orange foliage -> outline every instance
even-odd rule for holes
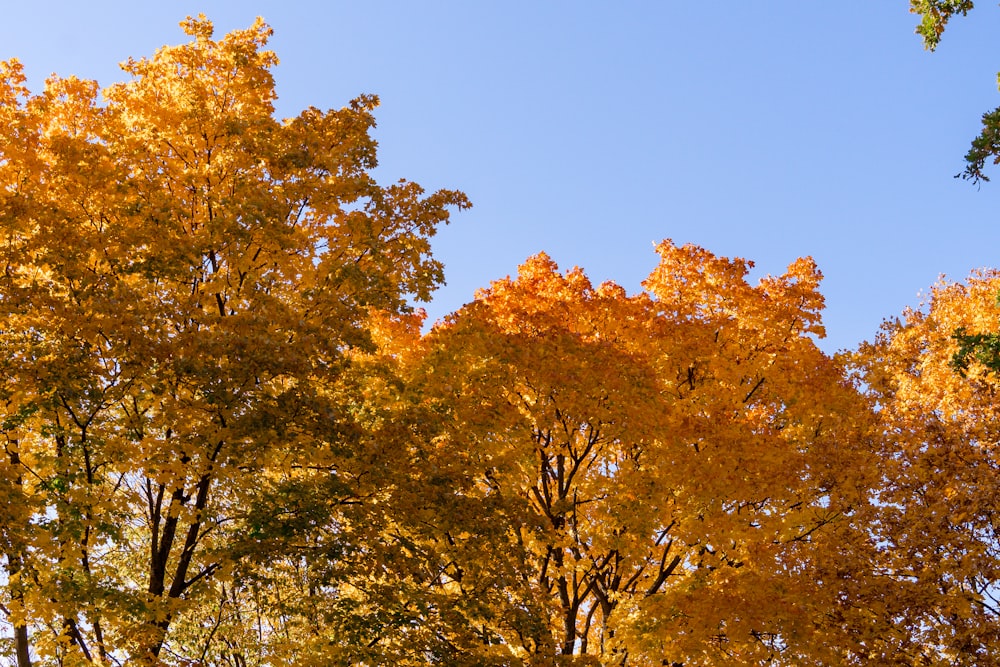
[[[836,581],[819,581],[825,553],[843,544],[858,505],[864,504],[873,462],[864,444],[865,408],[834,362],[817,349],[812,334],[820,334],[818,272],[809,260],[796,261],[785,275],[747,284],[745,261],[717,258],[699,248],[660,244],[661,263],[644,284],[647,292],[630,297],[614,283],[593,287],[579,268],[562,274],[546,255],[532,257],[515,278],[498,281],[432,332],[420,385],[425,400],[435,400],[442,424],[428,463],[457,481],[440,509],[441,585],[456,596],[480,602],[463,607],[485,643],[502,645],[520,660],[540,665],[557,656],[576,656],[574,664],[668,664],[762,663],[776,659],[822,662],[850,642],[829,619],[840,590]]]
[[[876,342],[862,347],[855,357],[862,377],[878,407],[884,479],[877,522],[886,545],[883,572],[899,581],[898,621],[907,623],[927,664],[996,665],[995,648],[1000,641],[1000,546],[997,509],[1000,498],[1000,457],[996,454],[1000,433],[1000,405],[997,401],[1000,377],[979,363],[973,363],[962,375],[951,362],[959,346],[953,335],[961,327],[970,332],[1000,332],[1000,310],[995,299],[1000,291],[1000,275],[993,271],[974,273],[965,284],[943,282],[934,287],[925,309],[908,311],[902,320],[887,323]]]

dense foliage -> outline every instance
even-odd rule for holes
[[[940,284],[926,307],[887,325],[875,342],[837,358],[822,353],[820,273],[810,259],[796,260],[783,275],[748,282],[749,262],[663,241],[657,266],[636,295],[538,255],[427,332],[409,302],[426,298],[442,277],[428,240],[467,199],[457,191],[423,192],[415,183],[376,184],[372,96],[330,112],[309,108],[292,120],[274,120],[269,29],[261,22],[217,40],[204,17],[181,24],[193,41],[123,65],[132,78],[102,91],[92,82],[52,77],[41,94],[29,94],[18,62],[3,63],[0,84],[0,558],[0,653],[16,665],[622,665],[990,665],[1000,636],[1000,472],[995,331],[1000,331],[1000,274],[979,272],[965,284]],[[925,35],[933,46],[948,18],[972,3],[924,2]]]

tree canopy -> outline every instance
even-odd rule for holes
[[[796,259],[781,275],[750,280],[752,262],[665,240],[656,246],[659,262],[636,294],[610,282],[594,286],[581,268],[562,270],[543,252],[429,329],[415,307],[444,279],[429,240],[468,199],[458,191],[425,192],[413,182],[375,182],[374,96],[361,96],[340,110],[306,109],[293,119],[275,119],[270,29],[261,21],[216,40],[211,22],[201,16],[181,23],[191,41],[124,64],[129,80],[100,90],[95,82],[53,76],[33,95],[16,60],[0,64],[0,635],[0,652],[16,665],[451,665],[456,666],[991,665],[1000,635],[1000,544],[996,338],[1000,325],[1000,277],[994,270],[935,287],[927,306],[888,323],[873,343],[833,357],[823,352],[821,274],[811,258]],[[972,9],[972,2],[913,1],[927,45],[934,47],[950,17]]]
[[[24,643],[43,661],[154,661],[168,655],[207,656],[214,623],[221,628],[256,526],[250,509],[273,488],[298,477],[325,473],[342,503],[360,492],[334,462],[360,454],[345,443],[363,424],[365,398],[352,374],[353,354],[372,347],[368,318],[410,312],[409,297],[424,298],[441,278],[441,267],[430,257],[428,239],[448,217],[448,208],[468,205],[461,192],[443,191],[428,195],[410,181],[381,187],[371,178],[377,147],[370,135],[377,98],[363,95],[341,110],[308,109],[281,123],[273,118],[275,56],[264,48],[271,30],[262,22],[214,41],[212,24],[202,17],[181,24],[192,41],[122,65],[132,79],[99,92],[95,82],[52,77],[41,94],[29,95],[19,63],[5,62],[0,90],[0,239],[3,382],[0,397],[10,520],[4,523],[7,619],[16,628],[19,662],[27,664]]]

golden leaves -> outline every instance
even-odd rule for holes
[[[563,273],[544,253],[528,259],[514,278],[497,281],[429,335],[421,394],[438,398],[442,414],[440,445],[429,457],[462,479],[455,492],[505,529],[503,548],[525,577],[525,585],[511,585],[490,604],[528,609],[545,630],[529,642],[515,624],[497,619],[493,627],[518,656],[550,651],[608,656],[627,645],[631,658],[668,654],[683,662],[702,652],[714,656],[713,637],[725,636],[726,650],[751,662],[762,646],[753,632],[791,633],[815,600],[808,572],[820,561],[817,550],[842,539],[844,505],[862,502],[869,481],[854,468],[870,460],[861,446],[865,420],[851,421],[864,405],[841,379],[840,369],[814,346],[822,300],[816,291],[819,275],[811,261],[799,260],[785,274],[752,287],[745,282],[747,262],[715,257],[701,248],[660,245],[661,263],[644,285],[651,293],[630,296],[611,282],[595,289],[578,267]],[[452,512],[441,508],[440,526],[450,537],[442,556],[469,572],[479,570],[486,555],[448,519]],[[690,639],[670,646],[656,639],[680,634]],[[787,567],[800,573],[790,582]],[[758,609],[756,601],[774,600]]]
[[[343,509],[359,498],[382,499],[379,482],[391,474],[370,474],[398,454],[374,434],[400,436],[392,365],[410,353],[401,335],[420,333],[407,298],[426,298],[441,277],[427,240],[466,197],[452,190],[427,194],[413,182],[380,187],[368,172],[376,165],[375,143],[369,135],[376,99],[364,96],[340,111],[307,110],[294,121],[273,119],[275,55],[265,48],[272,30],[262,22],[215,40],[211,22],[201,15],[181,24],[192,41],[122,65],[133,79],[100,91],[95,82],[52,77],[41,95],[29,95],[19,63],[3,63],[0,97],[0,258],[6,270],[0,282],[5,372],[3,419],[7,439],[18,438],[3,468],[11,491],[27,498],[18,530],[4,526],[3,535],[21,540],[7,556],[33,572],[57,571],[58,577],[20,578],[34,645],[66,659],[138,660],[157,655],[166,644],[188,652],[199,638],[197,614],[216,612],[233,567],[247,565],[248,543],[295,552],[294,538],[319,543],[345,525],[359,525]],[[289,517],[264,525],[251,510],[268,499]],[[173,623],[192,634],[170,632]]]
[[[998,494],[996,443],[1000,437],[996,396],[997,376],[974,361],[965,375],[951,363],[958,348],[955,331],[994,332],[1000,328],[1000,310],[996,301],[1000,280],[995,271],[974,272],[965,284],[942,282],[932,288],[924,308],[906,312],[902,321],[887,324],[875,343],[862,347],[853,359],[877,409],[886,473],[878,519],[880,539],[892,546],[882,554],[888,571],[903,573],[909,582],[905,616],[914,633],[924,644],[938,647],[937,656],[954,664],[995,664],[986,658],[999,635],[994,589],[998,580],[995,510]]]

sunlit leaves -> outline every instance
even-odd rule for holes
[[[906,610],[900,613],[923,643],[923,652],[941,664],[995,664],[992,649],[1000,636],[1000,606],[996,600],[1000,569],[996,509],[1000,487],[1000,473],[995,448],[1000,435],[996,396],[997,382],[988,350],[972,355],[968,346],[981,342],[975,333],[955,336],[954,332],[992,332],[1000,330],[1000,312],[995,301],[1000,282],[995,272],[974,273],[965,284],[942,282],[934,288],[924,310],[907,312],[904,320],[889,324],[874,345],[863,347],[858,357],[873,398],[878,402],[883,441],[886,448],[886,476],[879,526],[887,546],[888,570],[907,582]]]
[[[377,99],[363,96],[341,110],[306,109],[298,118],[280,121],[273,117],[275,55],[265,48],[271,29],[261,21],[215,40],[211,22],[201,16],[181,23],[192,41],[122,65],[130,79],[101,91],[95,82],[53,76],[38,96],[27,92],[19,63],[4,63],[0,91],[0,287],[5,365],[3,393],[5,502],[17,502],[3,529],[6,573],[15,580],[4,603],[21,648],[30,637],[34,658],[67,664],[80,660],[113,661],[224,657],[207,622],[244,638],[228,610],[237,603],[287,594],[270,585],[282,577],[253,579],[247,572],[247,534],[274,539],[270,526],[253,520],[253,508],[312,475],[327,495],[321,503],[285,502],[300,523],[318,512],[303,537],[323,545],[318,529],[337,529],[331,506],[371,490],[350,481],[367,455],[362,434],[378,427],[370,421],[359,354],[376,344],[369,324],[377,308],[386,319],[410,310],[408,298],[426,298],[441,278],[440,266],[430,258],[428,241],[453,206],[466,207],[465,195],[447,190],[427,195],[414,183],[379,186],[368,173],[376,164],[375,141],[369,136]],[[253,651],[274,642],[259,635]]]
[[[974,2],[970,0],[910,0],[910,11],[921,16],[921,22],[916,31],[923,39],[926,48],[932,50],[937,47],[949,20],[955,15],[964,16],[974,7]]]
[[[562,274],[545,254],[527,260],[515,278],[498,281],[427,336],[428,352],[419,378],[423,400],[432,401],[442,430],[426,453],[430,468],[449,479],[450,492],[435,497],[436,552],[441,560],[441,586],[472,627],[481,627],[514,657],[535,662],[558,654],[606,664],[659,664],[660,659],[698,665],[726,658],[760,663],[781,655],[822,662],[820,645],[851,642],[826,623],[825,608],[841,591],[837,583],[816,584],[827,566],[822,549],[844,542],[855,506],[866,501],[868,454],[863,450],[864,406],[810,337],[821,333],[817,270],[807,259],[794,263],[786,275],[747,284],[745,262],[716,257],[701,248],[660,244],[661,263],[644,285],[648,291],[631,297],[613,283],[594,287],[579,268]],[[830,631],[818,645],[810,638],[820,626]],[[468,605],[471,598],[486,603],[486,610]]]

